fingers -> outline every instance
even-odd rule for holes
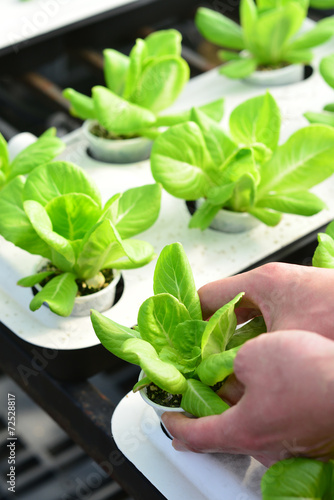
[[[238,380],[233,373],[224,383],[217,393],[222,399],[230,405],[234,405],[240,400],[243,395],[245,391],[245,386]]]
[[[280,263],[268,263],[253,270],[206,284],[198,290],[204,319],[208,318],[217,310],[235,297],[238,293],[243,292],[245,293],[236,309],[239,322],[246,321],[259,314],[263,315],[267,325],[274,308],[279,309],[280,305],[280,301],[286,302],[287,298],[287,292],[291,292],[291,282],[299,284],[304,275],[304,271],[300,271],[298,266]]]
[[[206,319],[212,315],[215,311],[234,298],[239,292],[245,292],[245,296],[241,300],[238,306],[240,317],[240,322],[249,320],[256,315],[260,314],[259,307],[254,298],[252,293],[252,289],[250,283],[250,279],[252,279],[251,270],[250,272],[219,280],[206,284],[198,290],[204,319]]]
[[[245,446],[243,439],[243,433],[238,424],[239,420],[234,407],[220,415],[216,415],[195,419],[189,418],[182,414],[169,413],[167,412],[162,415],[162,421],[170,433],[174,437],[173,444],[174,448],[181,452],[186,450],[201,453],[223,452],[235,454],[249,454],[249,450]]]
[[[256,453],[251,456],[263,465],[268,468],[280,459],[276,454],[270,455],[270,453],[266,454],[262,453]],[[200,449],[196,449],[186,444],[182,441],[174,437],[172,444],[173,448],[177,451],[183,452],[188,451],[198,453],[205,453],[210,451],[208,450]],[[236,454],[250,454],[248,453],[243,453],[240,451]],[[216,449],[212,452],[217,452],[218,450]]]
[[[262,316],[262,315],[259,308],[246,307],[242,307],[238,306],[235,310],[235,312],[237,319],[237,324],[239,325],[245,323],[250,320],[254,319],[255,317]]]

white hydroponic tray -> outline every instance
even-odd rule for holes
[[[119,404],[114,411],[112,419],[112,433],[117,446],[122,452],[153,485],[169,500],[257,500],[261,498],[260,484],[261,478],[266,468],[253,458],[247,456],[224,454],[197,454],[190,452],[177,452],[171,445],[171,440],[165,435],[160,426],[160,422],[153,409],[144,402],[139,393],[129,393]]]
[[[334,216],[334,179],[330,178],[313,190],[326,201],[328,209],[312,217],[285,215],[278,226],[271,228],[263,224],[246,233],[226,234],[210,229],[203,231],[187,228],[190,216],[184,201],[163,192],[160,215],[155,225],[138,237],[152,243],[158,255],[165,245],[178,241],[183,244],[193,270],[197,287],[210,281],[236,273],[266,257],[332,220]],[[0,316],[2,322],[23,339],[39,346],[62,349],[73,349],[93,346],[98,343],[89,318],[60,318],[44,307],[33,313],[28,308],[33,291],[16,286],[17,280],[33,272],[33,268],[39,257],[30,255],[2,239],[0,243]],[[66,137],[67,147],[61,158],[71,161],[81,166],[96,180],[105,201],[112,195],[128,188],[154,182],[151,174],[149,161],[128,165],[110,165],[93,160],[87,153],[87,145],[79,129]],[[301,114],[307,110],[320,110],[323,105],[334,100],[334,91],[324,83],[317,70],[318,61],[324,54],[334,52],[334,40],[316,52],[314,71],[311,77],[298,84],[270,89],[281,109],[283,121],[281,143],[294,131],[308,123]],[[227,123],[230,112],[235,106],[250,97],[266,91],[242,82],[228,80],[213,70],[190,81],[174,108],[178,109],[185,108],[224,96],[226,100],[226,111],[223,126]],[[142,268],[123,272],[125,287],[123,295],[119,302],[104,314],[118,322],[131,326],[136,323],[138,307],[152,292],[152,281],[155,261]]]
[[[35,37],[70,25],[91,17],[127,4],[138,2],[140,0],[33,0],[24,1],[16,0],[1,0],[0,5],[0,50]]]

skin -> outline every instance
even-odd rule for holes
[[[258,315],[263,315],[268,332],[296,329],[316,332],[334,340],[334,308],[332,313],[332,301],[334,297],[334,269],[327,269],[279,263],[270,263],[245,273],[213,282],[202,287],[199,292],[204,319],[208,318],[220,307],[229,301],[241,291],[246,292],[236,312],[239,324]]]
[[[208,317],[242,290],[246,293],[236,311],[239,324],[262,313],[270,334],[265,334],[247,342],[239,351],[234,364],[235,374],[229,378],[220,391],[220,396],[232,406],[224,414],[194,419],[190,419],[181,414],[164,413],[163,422],[174,437],[173,445],[178,451],[211,452],[222,452],[252,455],[267,466],[290,456],[305,456],[327,461],[334,456],[334,270],[273,263],[240,275],[207,284],[199,290],[204,317]]]

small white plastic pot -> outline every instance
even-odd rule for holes
[[[79,296],[75,298],[73,309],[69,317],[78,317],[89,316],[92,308],[99,312],[103,312],[111,308],[115,300],[117,285],[121,277],[121,271],[113,269],[114,278],[109,285],[95,293],[83,296]],[[36,267],[35,273],[39,272],[41,268],[46,261],[43,259]],[[38,291],[42,290],[42,286],[38,284],[34,286]],[[47,303],[43,304],[48,307]]]
[[[143,137],[138,137],[129,139],[119,140],[106,139],[93,135],[90,131],[93,125],[98,122],[91,120],[86,120],[82,126],[82,131],[89,144],[89,152],[96,160],[108,163],[121,164],[129,164],[134,163],[148,159],[150,155],[153,143],[153,140]]]
[[[239,233],[248,231],[258,226],[261,222],[250,214],[246,212],[235,212],[227,210],[221,209],[216,216],[210,225],[210,228],[223,232],[230,233]]]
[[[173,439],[173,437],[168,431],[164,425],[161,419],[162,414],[166,412],[183,413],[185,413],[185,415],[190,416],[190,414],[186,412],[180,407],[169,407],[160,405],[152,401],[147,395],[146,387],[139,391],[141,396],[146,403],[150,406],[152,407],[159,419],[162,427],[163,427],[165,433],[172,439]],[[139,380],[141,380],[144,376],[145,378],[145,372],[141,371],[139,376]]]
[[[76,297],[73,309],[70,315],[76,317],[89,316],[91,308],[97,310],[95,311],[101,312],[105,311],[112,307],[114,303],[116,294],[116,288],[121,276],[120,270],[113,270],[114,278],[108,286],[97,292],[89,295],[84,296]]]
[[[9,156],[11,161],[24,149],[32,144],[37,141],[37,137],[34,135],[28,132],[22,132],[12,137],[8,142],[8,148]]]
[[[267,87],[288,85],[300,82],[304,79],[304,64],[292,64],[283,68],[268,70],[256,71],[249,76],[242,80],[255,86],[262,86]]]
[[[211,223],[209,227],[218,231],[229,233],[239,233],[248,231],[260,225],[261,223],[257,218],[246,212],[237,212],[229,210],[221,209],[217,214]],[[196,207],[199,207],[204,201],[204,199],[200,199],[196,201]]]

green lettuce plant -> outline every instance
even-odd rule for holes
[[[20,152],[11,162],[10,160],[7,142],[0,132],[0,189],[11,180],[18,175],[26,175],[38,166],[48,163],[64,150],[65,146],[61,140],[55,136],[56,130],[53,127],[45,132],[33,143]]]
[[[325,105],[322,112],[308,112],[304,113],[304,115],[310,123],[320,123],[328,125],[334,127],[334,103],[330,103]],[[320,61],[319,68],[320,73],[327,84],[333,88],[334,88],[334,54],[325,57]]]
[[[195,18],[195,24],[204,38],[217,45],[224,48],[217,53],[223,61],[227,61],[220,69],[220,73],[230,78],[245,78],[251,74],[257,69],[275,69],[286,65],[300,63],[307,64],[312,61],[313,55],[310,49],[323,43],[331,38],[334,33],[333,17],[318,22],[314,28],[306,32],[299,32],[308,13],[308,0],[256,0],[240,0],[240,25],[218,12],[204,7],[198,9]]]
[[[189,119],[189,111],[171,114],[167,116],[159,114],[174,102],[189,79],[190,74],[188,64],[181,56],[181,34],[175,29],[157,31],[144,39],[138,38],[128,57],[113,49],[105,49],[103,53],[104,57],[104,73],[106,86],[93,86],[91,97],[82,94],[70,88],[64,90],[64,96],[70,101],[72,114],[83,119],[92,119],[97,120],[102,129],[104,135],[109,138],[127,138],[137,136],[145,136],[153,139],[159,134],[158,127],[179,123]],[[204,106],[204,110],[214,118],[220,121],[222,114],[223,99],[220,99],[214,103]]]
[[[334,1],[332,0],[310,0],[310,7],[317,9],[330,9],[334,7]]]
[[[94,279],[104,269],[129,269],[141,267],[156,257],[152,244],[131,237],[144,231],[156,221],[160,207],[161,187],[155,184],[138,187],[114,195],[102,206],[100,193],[93,180],[79,167],[67,162],[52,162],[36,168],[26,177],[18,176],[6,185],[0,193],[0,234],[6,239],[29,253],[39,255],[50,261],[56,270],[40,272],[20,280],[18,285],[30,287],[40,283],[45,279],[50,280],[31,301],[30,308],[33,312],[46,302],[52,311],[61,316],[67,316],[71,313],[78,290],[78,281]]]
[[[279,109],[276,102],[269,92],[243,102],[232,111],[229,120],[229,133],[225,132],[219,125],[198,110],[193,109],[191,117],[192,121],[171,127],[155,140],[151,155],[151,166],[153,177],[173,196],[187,200],[205,199],[204,203],[198,208],[190,220],[189,227],[204,229],[208,227],[221,208],[237,212],[247,212],[269,226],[274,226],[280,221],[283,212],[307,216],[318,213],[325,207],[325,203],[308,190],[334,173],[334,130],[324,125],[310,125],[297,131],[282,145],[278,145],[281,121]]]
[[[227,304],[222,307],[207,321],[203,321],[200,303],[189,262],[181,244],[175,243],[164,247],[157,261],[153,281],[154,295],[143,302],[138,313],[138,324],[134,329],[118,324],[93,310],[91,316],[93,327],[100,341],[110,352],[128,362],[139,365],[145,373],[145,377],[134,386],[134,391],[144,388],[152,382],[159,388],[169,393],[182,395],[181,407],[196,416],[202,416],[222,413],[229,406],[211,389],[233,372],[233,363],[236,353],[245,341],[265,331],[264,321],[258,318],[236,331],[237,322],[234,308],[244,293],[239,294]]]
[[[315,250],[312,261],[312,265],[316,267],[329,268],[334,268],[334,220],[327,227],[325,233],[318,233],[318,245]]]
[[[307,499],[332,500],[334,497],[334,461],[322,462],[314,459],[293,457],[276,463],[269,468],[261,479],[262,500],[280,500]]]

